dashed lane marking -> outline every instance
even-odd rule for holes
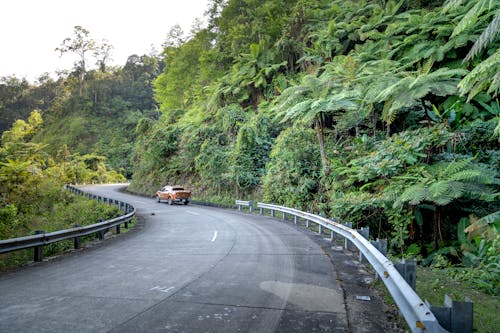
[[[171,290],[175,288],[176,287],[168,287],[156,286],[150,289],[151,291],[156,290],[164,293],[168,293]]]

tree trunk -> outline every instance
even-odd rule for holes
[[[435,252],[438,248],[439,246],[438,239],[442,240],[441,229],[441,210],[439,206],[436,206],[436,208],[434,214],[433,236],[434,250]]]
[[[322,166],[326,171],[328,167],[328,163],[325,150],[324,137],[323,127],[321,122],[318,118],[315,121],[315,127],[318,139],[319,146]]]

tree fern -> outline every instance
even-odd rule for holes
[[[443,177],[449,177],[456,173],[457,173],[463,170],[469,165],[470,165],[474,158],[470,158],[458,160],[455,160],[450,163],[446,164],[440,163],[435,165],[436,171]],[[444,164],[445,167],[442,172],[441,170]]]
[[[463,0],[447,0],[444,5],[443,8],[443,12],[446,12],[453,8],[455,8],[461,5],[465,1]]]
[[[490,175],[486,174],[485,174],[483,170],[462,170],[460,171],[455,173],[450,176],[450,180],[457,181],[470,182],[468,183],[476,182],[484,184],[490,184],[492,180]]]
[[[451,95],[457,92],[457,85],[461,76],[465,75],[467,71],[460,69],[455,69],[441,68],[437,70],[429,73],[411,73],[407,76],[403,77],[397,82],[381,91],[374,100],[385,103],[382,115],[383,120],[390,124],[395,120],[397,111],[403,108],[414,106],[423,98],[430,94],[441,96]]]
[[[457,25],[452,34],[451,37],[452,38],[459,34],[472,25],[476,22],[478,17],[481,15],[484,10],[490,6],[492,0],[477,0],[470,10],[467,11],[467,12]],[[470,1],[471,5],[475,1]]]
[[[498,9],[493,19],[485,30],[481,34],[473,46],[464,59],[464,62],[467,62],[471,60],[483,50],[491,43],[493,42],[500,31],[500,9]]]
[[[454,161],[448,163],[442,162],[432,165],[426,168],[426,172],[422,172],[423,179],[417,184],[410,186],[404,190],[399,200],[395,201],[396,206],[407,202],[411,205],[417,205],[423,202],[430,202],[438,206],[442,206],[447,205],[456,199],[466,196],[475,196],[488,195],[490,192],[488,185],[493,184],[495,178],[494,174],[480,168],[477,164],[473,164],[473,158]]]
[[[486,90],[489,93],[496,95],[500,92],[500,49],[499,49],[485,60],[480,63],[468,74],[459,82],[458,87],[461,96],[467,95],[467,101],[469,102],[475,96],[482,91]]]
[[[417,184],[407,188],[399,197],[395,202],[395,206],[400,206],[404,202],[408,202],[412,205],[416,206],[428,198],[429,194],[428,193],[429,191],[425,184]]]

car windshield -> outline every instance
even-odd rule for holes
[[[173,190],[176,191],[180,191],[185,189],[181,187],[180,187],[174,187]]]

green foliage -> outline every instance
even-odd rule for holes
[[[479,93],[486,90],[489,93],[497,95],[500,91],[500,50],[499,48],[496,52],[480,63],[468,74],[459,82],[458,86],[461,96],[467,95],[469,100],[470,100]]]
[[[266,132],[266,119],[261,118],[259,122],[260,124],[259,129],[253,124],[247,125],[240,128],[235,145],[231,155],[230,164],[231,165],[230,174],[237,188],[237,193],[241,191],[248,191],[254,188],[260,183],[260,179],[266,170],[264,168],[267,161],[270,150],[270,142]]]
[[[418,205],[423,202],[429,202],[441,206],[447,205],[454,200],[463,196],[480,197],[484,200],[492,200],[491,192],[487,186],[494,183],[496,174],[476,164],[472,163],[473,159],[470,158],[457,161],[437,163],[428,167],[422,171],[422,177],[417,184],[411,186],[406,189],[394,205],[398,206],[406,202],[413,206]]]
[[[441,149],[450,140],[451,134],[442,125],[430,128],[423,128],[411,131],[407,131],[394,135],[389,139],[378,142],[361,156],[353,159],[344,167],[337,168],[338,173],[346,177],[345,181],[348,186],[357,182],[368,182],[382,177],[387,178],[393,177],[405,172],[408,167],[420,164],[428,159],[428,153]]]
[[[12,204],[8,204],[0,208],[0,239],[6,239],[16,234],[15,231],[17,231],[18,225],[19,225],[18,210],[16,206]]]
[[[472,269],[458,268],[433,269],[417,266],[417,292],[422,299],[427,299],[431,305],[442,305],[445,294],[449,295],[453,300],[462,301],[466,297],[470,298],[473,303],[474,330],[478,332],[489,332],[487,333],[497,332],[500,328],[500,324],[497,319],[497,309],[500,304],[500,300],[498,296],[489,295],[479,290],[473,285],[474,281],[472,276],[468,279],[456,279],[455,276],[465,270],[470,270]]]
[[[498,211],[498,184],[500,123],[498,101],[499,84],[498,69],[498,3],[489,0],[411,1],[377,1],[305,0],[281,2],[274,0],[211,1],[205,29],[196,23],[188,37],[177,25],[171,29],[160,56],[130,56],[123,68],[88,70],[83,77],[80,68],[59,77],[56,81],[45,78],[35,87],[17,79],[4,79],[0,85],[0,112],[22,113],[24,121],[6,134],[0,154],[2,198],[19,209],[17,215],[34,208],[18,204],[31,189],[43,188],[49,193],[47,182],[53,178],[91,182],[115,178],[108,165],[132,178],[131,190],[151,194],[166,183],[179,183],[192,188],[197,199],[229,202],[238,196],[318,211],[374,230],[378,238],[389,237],[392,251],[402,256],[417,255],[439,267],[475,262],[470,268],[493,274],[496,259],[486,254],[494,241],[478,230],[485,243],[467,236],[465,218],[472,214],[480,218]],[[39,109],[45,121],[40,132],[27,118],[27,110]],[[49,202],[59,200],[55,192],[47,201],[36,204],[49,207]],[[4,204],[5,213],[10,221],[19,221]],[[477,280],[493,281],[486,276]]]
[[[267,172],[263,179],[263,199],[267,202],[272,202],[290,207],[297,207],[303,209],[310,209],[313,207],[314,197],[318,189],[321,172],[321,167],[319,155],[319,151],[311,143],[314,139],[314,131],[301,127],[292,127],[283,131],[277,139],[270,156],[270,159],[267,166]]]
[[[68,194],[63,191],[62,185],[67,182],[109,182],[124,181],[123,177],[115,171],[110,171],[106,166],[104,157],[96,155],[71,155],[65,145],[54,158],[45,152],[46,145],[36,144],[29,141],[39,131],[43,122],[39,113],[35,110],[29,118],[27,123],[22,120],[16,121],[11,129],[3,133],[0,149],[0,238],[2,239],[31,234],[34,230],[42,228],[48,231],[52,231],[68,227],[67,215],[78,214],[78,218],[73,219],[74,223],[87,221],[82,213],[81,207],[71,207],[72,198],[68,199]],[[105,213],[98,207],[90,208],[97,213]],[[93,216],[91,220],[97,221]]]
[[[466,243],[462,246],[463,265],[469,269],[460,270],[455,273],[455,278],[462,281],[466,280],[471,281],[479,289],[484,291],[485,293],[498,296],[500,293],[500,236],[497,231],[500,226],[500,219],[497,218],[495,222],[488,228],[489,238],[485,238],[478,236],[474,237],[472,242]]]

